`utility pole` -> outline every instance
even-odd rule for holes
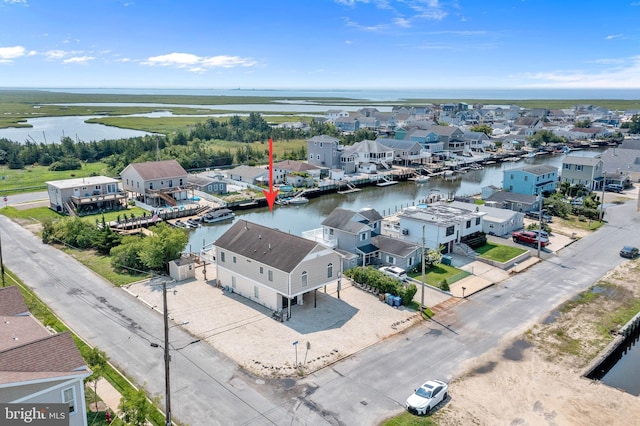
[[[0,273],[2,277],[2,287],[5,287],[5,276],[4,265],[2,255],[2,248],[1,233],[0,235]]]
[[[543,214],[543,197],[542,190],[540,190],[540,194],[539,199],[540,199],[539,214],[539,232],[537,238],[537,255],[540,259],[541,243],[542,232]]]
[[[601,202],[600,209],[600,222],[602,222],[604,217],[604,201],[606,182],[606,171],[603,171],[603,177],[602,188],[601,197],[600,204]]]
[[[421,295],[421,316],[424,311],[424,302],[425,280],[425,228],[425,224],[423,224],[422,227],[422,251],[421,255],[422,269],[422,279],[421,286],[422,284]]]
[[[163,288],[163,305],[164,327],[164,352],[165,374],[165,415],[166,419],[165,426],[172,426],[171,414],[170,393],[170,364],[169,341],[169,330],[168,317],[166,280],[162,282]]]

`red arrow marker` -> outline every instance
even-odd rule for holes
[[[271,137],[269,140],[269,190],[262,190],[267,200],[270,211],[272,211],[274,203],[278,193],[278,188],[274,192],[273,185],[273,143]]]

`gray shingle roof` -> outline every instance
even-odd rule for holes
[[[542,175],[550,173],[557,173],[559,168],[555,167],[541,164],[542,165],[532,165],[513,168],[505,171],[505,172],[514,171],[522,171],[536,175]]]
[[[17,372],[74,372],[82,369],[86,369],[86,364],[69,332],[64,332],[44,337],[18,345],[0,352],[0,371]]]
[[[378,247],[380,251],[387,253],[394,254],[401,257],[406,257],[416,250],[417,245],[395,238],[380,235],[372,238],[372,243]]]
[[[213,243],[218,248],[232,252],[288,273],[292,271],[318,244],[312,241],[271,228],[243,220],[239,220]]]
[[[359,221],[353,219],[357,217],[358,213],[347,209],[335,208],[325,219],[321,224],[327,227],[337,229],[354,234],[361,232],[362,230],[369,229],[368,222],[377,215],[380,219],[373,219],[379,221],[382,217],[376,211],[372,209],[375,214],[371,212],[367,213],[369,216],[362,215],[365,220]]]

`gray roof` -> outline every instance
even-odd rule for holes
[[[230,228],[214,243],[216,247],[229,251],[285,272],[290,273],[318,244],[312,241],[274,229],[243,220],[239,220]]]
[[[564,164],[570,164],[581,165],[594,166],[598,164],[601,160],[600,158],[594,157],[575,156],[569,155],[564,158],[562,162]]]
[[[365,229],[371,229],[368,225],[369,219],[363,215],[360,217],[364,220],[353,220],[356,219],[360,219],[355,211],[340,208],[336,208],[322,221],[321,225],[332,228],[355,234]]]
[[[358,152],[375,153],[392,151],[392,149],[378,142],[370,140],[365,140],[356,143],[349,147],[345,148],[345,154],[350,154]]]
[[[516,171],[521,171],[529,173],[535,175],[542,175],[550,173],[558,173],[558,168],[556,167],[540,164],[542,165],[531,165],[513,168],[511,169],[505,170],[505,172]]]
[[[380,251],[392,254],[405,258],[410,255],[415,251],[418,246],[414,244],[396,238],[392,238],[387,236],[380,235],[372,238],[372,243],[376,245]]]
[[[233,169],[228,171],[228,175],[237,175],[243,178],[248,179],[255,179],[256,177],[264,175],[269,171],[263,168],[255,167],[245,165],[241,165]]]
[[[412,218],[419,221],[446,226],[451,225],[475,218],[484,215],[484,213],[475,212],[475,205],[470,205],[464,208],[455,207],[447,203],[436,203],[428,205],[426,208],[420,207],[410,207],[403,210],[398,214],[399,217]]]
[[[606,171],[617,171],[617,170],[629,172],[640,172],[640,150],[634,149],[608,148],[605,152],[599,155],[604,164],[603,169]]]
[[[485,201],[493,201],[497,202],[502,203],[506,201],[511,202],[516,202],[526,204],[533,204],[538,200],[536,195],[523,194],[514,192],[504,191],[497,191],[490,196],[485,199]]]
[[[378,138],[376,141],[392,149],[398,149],[409,150],[415,147],[422,147],[418,142],[409,140],[403,140],[383,138]]]
[[[317,135],[307,140],[310,142],[314,142],[333,143],[338,143],[339,141],[338,139],[331,136],[325,135]]]
[[[511,219],[518,214],[522,215],[523,214],[512,210],[486,206],[487,205],[478,205],[472,204],[456,201],[450,203],[450,205],[461,208],[477,208],[479,212],[487,213],[482,220],[486,220],[489,218],[499,219],[501,221],[506,221]]]
[[[89,177],[68,179],[51,181],[46,182],[47,184],[61,189],[68,188],[76,188],[82,186],[93,186],[107,184],[118,183],[118,180],[113,178],[102,176],[91,176]]]

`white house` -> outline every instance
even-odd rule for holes
[[[327,285],[340,282],[342,272],[340,255],[332,249],[313,241],[254,223],[243,220],[239,220],[232,226],[215,242],[217,278],[221,285],[236,293],[270,309],[278,310],[287,308],[290,316],[291,312],[291,305],[302,304],[308,298],[314,297],[316,290]]]

